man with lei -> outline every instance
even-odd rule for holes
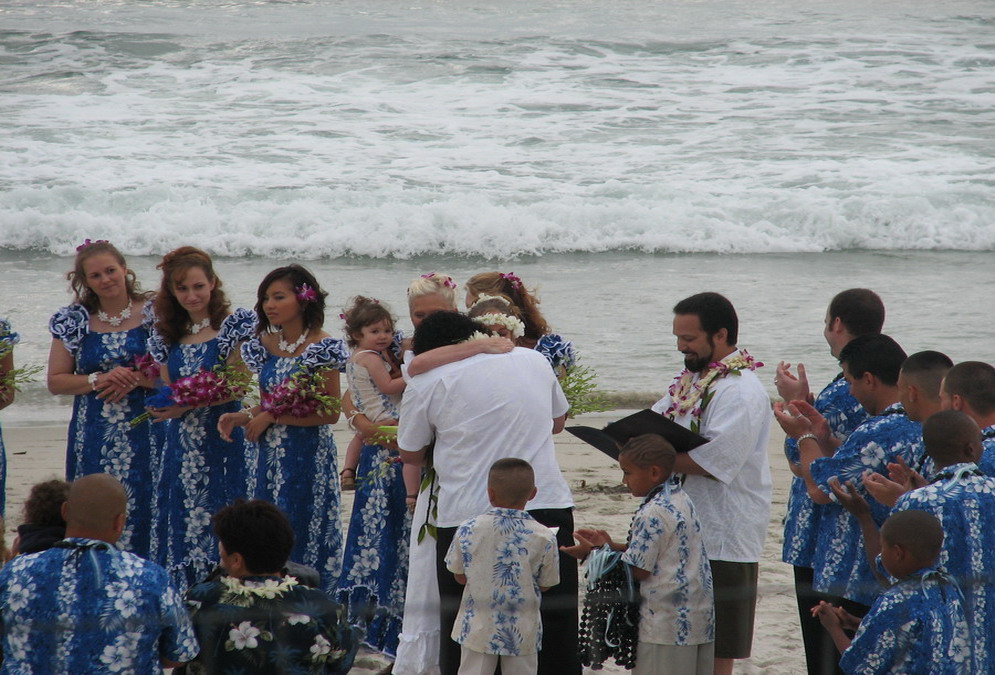
[[[766,448],[772,416],[768,394],[753,371],[763,365],[737,346],[738,318],[731,302],[720,294],[708,292],[685,298],[674,307],[673,331],[686,366],[653,410],[704,436],[709,442],[677,457],[675,473],[684,474],[684,487],[697,509],[713,577],[716,608],[715,673],[732,673],[734,659],[750,657],[757,592],[758,566],[767,530],[771,497],[771,477]]]
[[[287,517],[274,504],[261,500],[236,502],[220,510],[213,518],[222,565],[227,575],[193,586],[187,596],[197,637],[202,647],[199,657],[188,667],[191,673],[347,673],[352,665],[358,645],[357,637],[345,619],[344,608],[319,590],[306,587],[296,578],[283,572],[293,546],[294,535]]]

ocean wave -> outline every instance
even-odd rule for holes
[[[722,194],[701,184],[696,191],[628,186],[616,180],[577,193],[516,201],[481,192],[446,193],[418,189],[360,192],[325,187],[261,191],[211,191],[188,188],[142,188],[111,195],[72,187],[9,190],[0,209],[0,246],[16,250],[37,249],[68,256],[84,238],[112,240],[129,254],[159,255],[182,243],[196,245],[218,255],[314,259],[353,256],[400,258],[439,254],[497,259],[567,252],[639,251],[650,253],[755,253],[849,250],[995,250],[995,208],[981,190],[942,195],[861,196],[812,187],[768,193]]]

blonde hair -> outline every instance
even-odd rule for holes
[[[443,297],[452,307],[456,308],[456,299],[455,290],[457,285],[452,276],[435,272],[419,276],[410,283],[407,291],[408,301],[424,296],[437,294]]]
[[[537,340],[551,332],[549,327],[538,307],[540,302],[533,291],[526,289],[522,281],[513,273],[485,272],[473,276],[466,284],[467,290],[475,296],[487,295],[507,297],[516,308],[520,309],[522,319],[525,325],[525,337],[533,340]]]

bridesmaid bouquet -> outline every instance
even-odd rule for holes
[[[263,411],[269,412],[275,417],[286,415],[301,418],[314,414],[328,415],[337,412],[340,408],[340,401],[325,392],[324,379],[320,370],[300,369],[271,391],[262,393],[261,407]]]
[[[145,403],[147,407],[160,408],[175,406],[201,407],[208,406],[228,400],[242,398],[252,385],[252,375],[243,369],[227,365],[221,365],[209,370],[201,370],[194,374],[180,379],[168,386],[161,387],[152,395],[146,398]],[[151,418],[150,412],[146,412],[130,421],[133,427]]]
[[[10,370],[0,377],[0,400],[7,400],[11,393],[21,391],[21,386],[35,381],[35,376],[42,372],[42,367],[32,365]],[[5,322],[0,321],[0,360],[12,352],[19,339],[19,336],[4,329]]]
[[[148,379],[153,381],[159,379],[161,372],[161,367],[148,352],[135,358],[132,366],[139,374]]]
[[[604,392],[598,389],[596,381],[597,376],[594,370],[586,366],[582,366],[575,360],[558,380],[570,407],[567,415],[571,418],[580,414],[605,411],[612,408],[612,403]]]

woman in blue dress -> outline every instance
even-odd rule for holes
[[[256,310],[258,322],[255,336],[242,345],[242,358],[248,368],[259,375],[263,404],[221,416],[218,428],[224,438],[230,438],[234,428],[244,426],[247,448],[258,451],[257,470],[248,482],[254,497],[275,503],[288,515],[294,530],[295,542],[291,560],[314,568],[321,574],[321,588],[330,595],[334,592],[341,571],[342,557],[342,536],[340,516],[340,492],[336,451],[331,425],[338,420],[338,413],[321,410],[298,416],[282,411],[272,412],[273,397],[290,377],[300,372],[319,377],[323,394],[338,399],[340,395],[339,371],[348,360],[348,351],[342,340],[332,338],[322,329],[326,296],[311,273],[298,264],[272,270],[258,288]]]
[[[120,543],[123,548],[145,558],[149,554],[154,504],[154,475],[163,435],[162,425],[131,425],[130,421],[144,412],[144,399],[155,384],[151,373],[143,374],[138,360],[146,355],[152,320],[151,303],[139,290],[134,273],[129,270],[121,253],[108,241],[87,241],[77,249],[74,267],[67,275],[76,299],[74,303],[57,311],[50,320],[49,328],[53,338],[49,357],[47,383],[50,393],[75,396],[68,436],[66,478],[71,481],[80,476],[100,472],[110,473],[122,482],[128,495],[128,517]]]
[[[156,530],[158,542],[153,545],[153,558],[167,569],[176,588],[182,592],[208,575],[219,561],[217,542],[210,525],[212,514],[237,498],[247,496],[247,467],[242,429],[234,430],[232,443],[223,442],[216,428],[222,414],[242,409],[240,399],[197,406],[173,406],[152,409],[152,417],[166,427],[159,495],[161,506]],[[164,366],[162,376],[166,384],[220,367],[244,368],[237,347],[254,333],[255,313],[241,308],[231,314],[230,306],[207,252],[186,245],[167,254],[159,265],[164,275],[155,302],[156,325],[149,341],[149,353]]]
[[[13,348],[19,341],[19,334],[12,330],[10,322],[5,318],[0,318],[0,410],[11,404],[15,397],[15,389],[11,386],[7,386],[3,384],[5,377],[14,370]],[[6,456],[3,441],[2,432],[0,430],[0,517],[5,516]]]

